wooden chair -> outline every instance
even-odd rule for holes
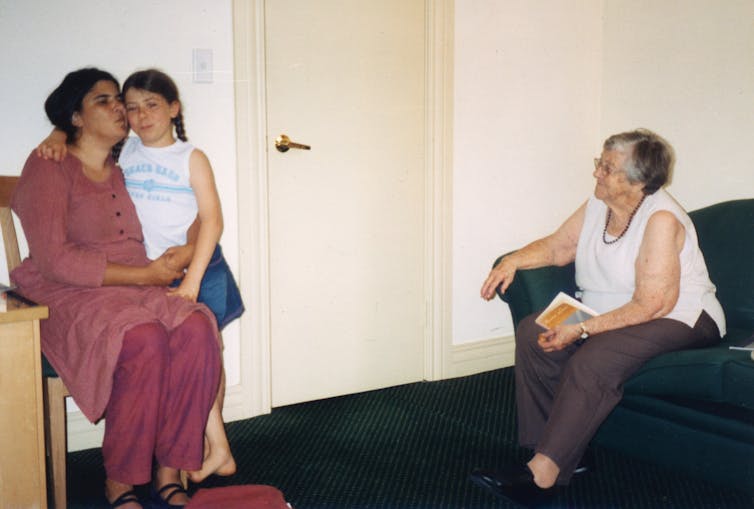
[[[46,445],[48,460],[48,482],[53,488],[53,501],[55,509],[66,509],[66,462],[67,444],[66,415],[65,398],[71,394],[43,356],[44,393],[45,407],[45,425]],[[10,208],[10,200],[18,181],[18,177],[0,176],[0,224],[8,269],[8,273],[21,263],[20,254],[16,232]]]

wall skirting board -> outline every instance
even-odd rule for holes
[[[446,378],[452,378],[469,375],[513,365],[514,361],[514,340],[512,336],[507,336],[457,345],[453,345],[451,349],[451,357]],[[101,447],[104,430],[104,422],[102,421],[96,425],[91,424],[80,411],[68,412],[68,451],[75,451]],[[223,410],[224,420],[229,422],[245,418],[249,415],[245,406],[243,392],[240,386],[231,386],[226,389],[226,397]]]
[[[505,336],[497,338],[454,345],[451,349],[451,357],[446,378],[452,378],[471,375],[514,365],[514,357],[515,341],[513,336]]]

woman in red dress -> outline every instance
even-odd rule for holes
[[[204,427],[217,391],[221,369],[220,345],[215,318],[205,306],[167,295],[166,285],[181,275],[163,258],[150,262],[145,253],[139,221],[124,184],[123,175],[111,157],[111,148],[126,136],[127,126],[118,82],[111,74],[92,68],[71,72],[48,98],[44,107],[52,123],[68,134],[68,154],[61,162],[47,161],[32,153],[26,163],[11,204],[20,220],[29,245],[29,256],[10,276],[25,296],[49,307],[50,317],[41,323],[43,352],[65,383],[82,412],[93,422],[107,418],[102,450],[106,472],[105,496],[112,507],[142,508],[132,486],[152,482],[154,502],[163,507],[183,506],[189,500],[179,481],[179,470],[199,470],[202,464]]]

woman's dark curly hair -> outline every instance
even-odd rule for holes
[[[111,73],[95,68],[84,68],[68,73],[61,83],[47,98],[44,105],[47,116],[52,124],[66,134],[68,143],[72,143],[79,129],[73,124],[73,114],[81,111],[83,98],[94,86],[98,81],[109,81],[114,83],[119,90],[119,82]]]

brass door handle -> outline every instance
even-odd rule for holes
[[[306,150],[311,150],[311,147],[308,145],[298,143],[291,141],[289,137],[284,134],[282,134],[276,138],[275,142],[275,146],[278,151],[283,153],[287,151],[292,148]]]

